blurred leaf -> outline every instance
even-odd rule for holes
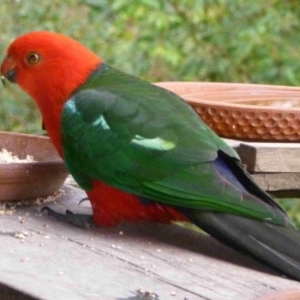
[[[286,199],[282,199],[278,200],[278,202],[284,209],[288,211],[290,217],[291,217],[295,224],[297,228],[300,228],[300,199],[292,198],[284,198]]]
[[[74,0],[42,2],[38,5],[32,0],[3,0],[1,4],[0,21],[2,31],[0,37],[0,50],[3,54],[6,47],[17,36],[26,32],[39,29],[58,31],[77,39],[97,53],[109,63],[122,70],[150,81],[177,80],[264,83],[287,85],[300,85],[300,68],[299,51],[300,37],[298,33],[300,28],[300,7],[293,1],[267,0],[263,2],[256,0],[252,1],[240,0],[159,0],[155,1],[147,0],[132,2],[125,0]],[[12,90],[0,91],[0,98],[4,100],[0,108],[0,129],[39,132],[40,120],[35,107],[26,96],[15,88]],[[9,117],[5,116],[5,110]]]

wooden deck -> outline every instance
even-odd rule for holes
[[[19,206],[15,211],[9,214],[9,208],[0,211],[0,299],[75,299],[150,300],[155,299],[166,300],[170,299],[191,300],[199,299],[212,300],[253,300],[263,295],[279,290],[300,288],[300,283],[283,277],[276,272],[222,245],[209,236],[175,225],[141,225],[123,224],[115,228],[94,228],[83,230],[40,214],[41,205]],[[78,201],[85,197],[84,192],[67,183],[63,189],[65,193],[58,197],[57,204],[50,204],[64,211],[66,207],[76,209]],[[88,203],[84,202],[80,207],[90,213]],[[153,292],[142,296],[143,291]]]

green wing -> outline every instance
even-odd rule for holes
[[[181,98],[170,92],[117,70],[103,63],[100,68],[94,72],[85,84],[79,88],[67,102],[62,112],[62,134],[64,157],[69,170],[80,185],[87,190],[92,189],[92,179],[101,180],[119,189],[166,204],[190,208],[220,211],[239,214],[256,218],[270,220],[277,223],[286,222],[286,216],[269,198],[264,202],[248,192],[236,179],[228,178],[213,165],[220,152],[238,162],[238,155],[216,135]]]

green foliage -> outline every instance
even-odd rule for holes
[[[300,62],[298,48],[300,44],[300,7],[295,0],[283,1],[277,0],[255,1],[237,0],[144,0],[138,1],[116,0],[58,0],[37,2],[32,0],[2,0],[0,14],[1,33],[0,38],[0,53],[4,53],[5,49],[16,36],[30,31],[43,29],[57,31],[79,40],[100,55],[108,62],[118,68],[151,81],[167,81],[174,80],[244,82],[299,85]],[[40,123],[38,113],[25,95],[13,87],[6,91],[1,88],[0,129],[33,132],[40,132]]]
[[[295,223],[296,227],[300,229],[300,199],[288,198],[284,198],[286,199],[281,199],[277,202],[287,211],[288,211],[289,215]]]

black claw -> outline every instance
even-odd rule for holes
[[[86,201],[90,201],[89,198],[86,197],[84,198],[79,201],[78,206],[82,205],[80,204]]]
[[[46,206],[41,209],[42,214],[46,214],[59,220],[70,223],[78,227],[86,229],[90,228],[93,222],[92,221],[92,216],[88,215],[79,214],[75,214],[69,210],[66,210],[66,214],[63,214],[56,212],[50,208]]]

